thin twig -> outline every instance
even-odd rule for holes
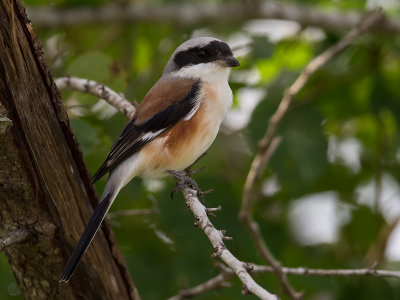
[[[382,19],[383,11],[379,8],[362,20],[353,30],[337,43],[310,61],[292,85],[286,90],[282,99],[277,109],[270,119],[265,135],[259,143],[259,150],[251,165],[251,167],[247,176],[242,197],[242,206],[238,217],[244,222],[252,237],[261,256],[270,264],[279,280],[284,291],[287,294],[293,299],[302,299],[302,294],[295,291],[288,281],[279,262],[274,257],[268,248],[260,233],[258,225],[252,218],[252,209],[254,205],[251,195],[254,185],[256,181],[265,167],[279,142],[275,136],[278,125],[286,113],[292,102],[292,100],[305,85],[313,74],[330,60],[337,55],[356,40],[361,35]]]
[[[182,191],[184,197],[187,205],[193,213],[195,217],[195,224],[202,229],[210,241],[214,249],[212,256],[220,259],[229,266],[238,277],[243,284],[243,291],[247,291],[257,296],[261,299],[278,299],[278,297],[270,293],[255,282],[246,269],[246,264],[240,261],[229,251],[224,243],[224,235],[222,231],[216,229],[208,218],[207,209],[199,200],[197,196],[197,191],[189,187],[185,187]],[[184,183],[180,177],[176,177],[177,182],[180,186]]]
[[[381,277],[396,278],[400,279],[400,271],[378,270],[373,268],[351,269],[312,269],[304,267],[293,268],[283,267],[282,268],[283,273],[288,275],[307,276],[364,276]],[[272,267],[268,266],[262,266],[254,265],[253,271],[256,273],[273,273],[274,271]]]
[[[381,270],[377,270],[373,268],[351,269],[333,269],[329,270],[325,269],[312,269],[304,267],[293,268],[281,267],[282,271],[285,275],[306,276],[332,277],[345,276],[368,276],[386,278],[395,278],[400,279],[400,271]],[[192,288],[181,290],[177,295],[170,298],[167,300],[182,300],[196,296],[206,292],[227,286],[227,281],[231,279],[235,274],[231,269],[225,267],[220,274]],[[252,274],[267,273],[276,273],[272,267],[259,265],[248,264]]]
[[[265,166],[279,145],[281,141],[281,137],[274,137],[269,144],[270,146],[262,152],[259,151],[253,161],[245,182],[242,201],[242,204],[239,216],[241,219],[251,214],[251,210],[254,204],[251,195],[252,190],[255,183],[259,176],[260,170],[261,170],[261,166]]]
[[[215,290],[226,286],[226,281],[234,276],[234,272],[229,269],[230,270],[229,274],[224,272],[210,279],[205,282],[198,285],[189,289],[185,289],[181,290],[178,294],[172,297],[168,298],[168,300],[183,300],[195,297],[208,291]]]
[[[17,229],[19,230],[11,231],[6,233],[2,236],[0,238],[0,251],[4,250],[6,247],[28,240],[31,235],[31,234],[28,230],[24,229]]]
[[[111,89],[103,85],[92,80],[85,79],[74,77],[68,76],[55,79],[55,83],[60,91],[69,90],[75,90],[94,95],[108,102],[112,106],[119,110],[122,113],[129,118],[131,118],[135,112],[135,108],[134,105],[122,96]]]
[[[286,276],[282,271],[280,262],[276,260],[272,253],[263,239],[259,229],[258,223],[254,221],[251,215],[251,211],[254,204],[251,197],[251,192],[257,177],[257,171],[253,168],[251,168],[248,174],[245,185],[244,190],[241,210],[239,216],[249,230],[251,237],[255,243],[257,249],[263,259],[268,262],[275,271],[277,277],[281,284],[283,291],[291,297],[291,299],[302,299],[303,293],[295,291],[286,277]],[[267,148],[265,152],[260,155],[257,155],[253,162],[252,167],[254,163],[258,165],[266,165],[269,159],[275,151],[281,140],[279,137],[274,137],[271,142],[271,146]]]

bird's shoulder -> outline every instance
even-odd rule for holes
[[[164,77],[164,76],[156,82],[146,95],[138,106],[134,116],[136,124],[142,124],[151,119],[154,115],[172,105],[176,104],[192,93],[196,86],[199,86],[200,82],[197,80],[190,78],[183,78],[170,76]]]

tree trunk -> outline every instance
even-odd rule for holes
[[[86,165],[51,75],[45,65],[41,44],[35,35],[31,25],[19,0],[1,0],[0,7],[0,179],[0,236],[4,245],[10,243],[4,250],[7,256],[19,286],[26,299],[139,299],[138,292],[133,284],[108,222],[106,222],[98,233],[69,284],[63,284],[58,282],[62,270],[98,200],[96,193],[91,184]],[[20,243],[12,243],[13,239]]]

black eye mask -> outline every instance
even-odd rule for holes
[[[180,69],[186,66],[194,65],[202,63],[206,63],[218,60],[228,56],[232,56],[232,52],[228,45],[221,41],[213,41],[206,45],[207,46],[199,47],[200,46],[190,48],[186,50],[178,52],[174,57],[174,61],[177,66],[177,69]]]

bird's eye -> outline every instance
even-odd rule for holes
[[[207,54],[204,50],[200,50],[198,53],[198,56],[201,58],[206,58]]]

